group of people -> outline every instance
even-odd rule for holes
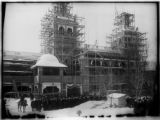
[[[41,110],[43,106],[43,104],[42,104],[44,100],[42,96],[41,95],[40,99],[35,99],[33,94],[31,92],[29,96],[30,97],[31,103],[32,112],[33,111],[41,111]],[[21,94],[20,96],[20,100],[18,102],[18,111],[21,112],[25,112],[26,110],[26,108],[28,104],[26,98],[25,100],[25,95]]]
[[[75,96],[69,97],[49,97],[45,95],[40,95],[36,96],[38,97],[34,96],[31,92],[29,96],[30,97],[31,103],[31,107],[32,111],[39,111],[39,113],[42,109],[43,108],[44,110],[59,109],[68,107],[72,107],[87,101],[90,100],[98,100],[105,99],[104,95],[103,97],[99,97],[93,96],[81,96],[73,97]],[[25,112],[26,108],[28,104],[27,105],[27,100],[25,99],[25,95],[21,94],[20,99],[18,103],[18,111],[23,112]]]
[[[18,111],[21,112],[25,112],[26,108],[26,107],[28,104],[27,105],[27,100],[26,100],[24,95],[22,95],[21,94],[20,99],[18,102]],[[22,108],[23,108],[23,109],[22,110]]]
[[[141,97],[134,98],[130,97],[129,96],[126,100],[128,108],[129,107],[135,108],[134,109],[134,113],[137,115],[149,115],[151,111],[151,109],[153,102],[152,104],[153,100],[152,97],[148,96],[143,96]]]

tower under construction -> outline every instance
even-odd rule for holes
[[[73,74],[73,56],[80,53],[81,49],[80,47],[84,41],[84,25],[82,25],[83,19],[83,18],[78,17],[75,15],[71,14],[72,5],[68,3],[58,3],[55,5],[53,5],[53,9],[49,10],[42,20],[41,38],[42,40],[41,45],[42,47],[41,52],[45,54],[48,53],[53,54],[61,61],[59,62],[65,63],[68,67],[67,71],[66,69],[65,72],[67,74]]]
[[[126,82],[130,85],[131,85],[134,90],[136,90],[136,95],[140,95],[141,94],[144,80],[144,73],[146,65],[147,53],[147,45],[146,33],[141,33],[138,29],[138,27],[135,27],[135,16],[136,15],[124,12],[123,12],[120,14],[116,14],[115,21],[114,19],[114,23],[115,29],[114,27],[113,32],[110,37],[112,50],[113,49],[119,51],[120,51],[122,56],[124,56],[126,62],[124,63],[126,64],[124,68],[125,68],[126,78]]]

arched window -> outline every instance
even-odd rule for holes
[[[72,28],[68,28],[67,31],[68,34],[71,35],[72,35]]]
[[[62,34],[64,34],[64,28],[61,26],[59,29],[59,33]]]

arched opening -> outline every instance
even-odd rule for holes
[[[71,35],[72,35],[72,28],[68,28],[67,31],[68,34]]]
[[[58,93],[59,92],[59,88],[56,86],[47,86],[47,87],[43,89],[43,93],[45,94],[50,93]]]
[[[64,28],[61,26],[59,29],[59,34],[64,34]]]
[[[67,97],[73,97],[80,96],[80,87],[75,85],[71,85],[73,86],[68,86],[67,91]]]

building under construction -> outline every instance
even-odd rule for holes
[[[114,21],[114,27],[112,34],[108,38],[110,42],[111,47],[103,47],[95,45],[90,45],[84,44],[84,25],[80,24],[84,19],[70,13],[71,5],[67,3],[57,3],[44,17],[42,20],[42,29],[41,33],[42,43],[42,53],[44,54],[49,53],[55,55],[59,61],[69,66],[63,70],[63,78],[64,86],[68,84],[80,85],[82,90],[81,90],[83,94],[102,95],[115,91],[118,92],[125,92],[131,95],[136,95],[145,94],[145,91],[143,89],[143,85],[145,82],[144,78],[144,74],[146,64],[147,54],[147,47],[145,33],[141,33],[135,25],[135,16],[136,15],[124,12],[120,13],[121,14],[116,13]]]
[[[124,79],[127,84],[131,87],[138,96],[140,95],[143,89],[142,89],[144,81],[144,73],[146,64],[147,54],[147,45],[146,33],[142,33],[138,31],[138,27],[135,27],[135,16],[136,15],[124,12],[120,14],[117,14],[116,12],[116,16],[114,22],[115,28],[113,31],[113,32],[110,37],[111,41],[111,45],[112,49],[119,51],[124,58],[124,66],[122,66],[125,72],[125,77]]]
[[[72,8],[72,6],[70,4],[66,3],[57,3],[57,5],[54,5],[52,10],[49,10],[49,11],[44,17],[42,20],[42,28],[41,32],[42,42],[41,41],[42,50],[41,52],[45,54],[47,53],[54,54],[61,62],[66,64],[67,66],[68,64],[68,69],[64,72],[68,75],[73,73],[73,65],[72,60],[75,55],[80,53],[81,49],[80,47],[84,41],[84,35],[83,31],[84,25],[81,24],[83,18],[81,18],[71,14],[70,11]]]

